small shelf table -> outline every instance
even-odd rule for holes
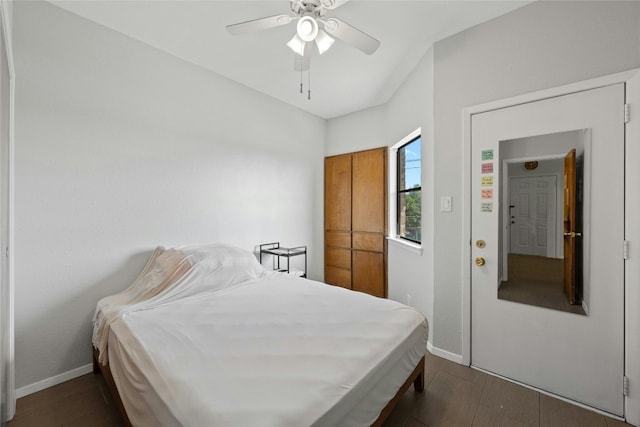
[[[290,273],[290,258],[297,256],[304,256],[304,269],[301,276],[306,278],[307,262],[307,246],[301,246],[288,248],[286,247],[281,247],[279,242],[264,243],[260,245],[259,258],[261,265],[263,260],[263,255],[271,255],[275,257],[276,271],[286,272]],[[286,258],[286,268],[281,267],[281,258]]]

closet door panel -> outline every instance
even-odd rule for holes
[[[352,254],[350,249],[337,248],[331,247],[327,247],[325,251],[325,262],[326,266],[336,267],[348,270],[351,270],[351,258]]]
[[[352,231],[360,231],[385,233],[386,199],[386,148],[353,153],[352,216]]]
[[[353,233],[353,249],[358,250],[364,250],[378,252],[384,252],[384,242],[385,236],[380,233]]]
[[[351,222],[352,198],[352,155],[342,155],[340,156],[327,157],[325,160],[325,230],[336,230],[351,231],[352,221]]]
[[[383,253],[362,251],[353,251],[353,273],[352,290],[364,292],[379,297],[386,297],[386,272]]]
[[[326,266],[325,269],[325,282],[329,284],[338,286],[350,289],[352,288],[351,275],[351,270],[347,270],[334,267]]]
[[[326,231],[325,234],[325,246],[330,247],[334,247],[351,248],[351,232],[333,231]]]

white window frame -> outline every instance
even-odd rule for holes
[[[408,143],[417,138],[422,136],[422,131],[420,127],[389,148],[389,163],[388,167],[389,175],[388,222],[389,223],[387,240],[418,254],[422,254],[423,243],[417,243],[397,236],[397,161],[398,149]]]

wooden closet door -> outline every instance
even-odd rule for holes
[[[329,157],[325,158],[325,282],[382,297],[386,297],[386,234],[387,196],[387,147]]]
[[[356,232],[365,232],[386,233],[386,203],[386,148],[358,152],[353,154],[353,164],[352,229]]]
[[[335,156],[325,158],[325,230],[338,231],[351,231],[352,189],[352,157],[349,153],[345,155]]]
[[[386,148],[365,151],[353,153],[352,181],[352,289],[381,297],[386,297],[386,242],[385,237],[386,231],[387,199],[387,178],[386,174],[387,154]]]
[[[352,261],[351,246],[352,174],[352,158],[351,154],[328,157],[325,160],[325,282],[331,284],[352,289],[352,273],[351,269]]]

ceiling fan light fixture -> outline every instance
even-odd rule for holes
[[[318,34],[319,29],[317,22],[313,17],[309,16],[304,16],[298,21],[297,26],[297,34],[304,42],[309,42],[314,40]]]
[[[295,34],[292,38],[287,44],[288,47],[295,53],[299,55],[304,56],[306,42],[300,38],[298,34]]]
[[[323,30],[319,30],[317,36],[315,40],[320,56],[325,52],[332,46],[335,41],[335,39],[330,36]]]

